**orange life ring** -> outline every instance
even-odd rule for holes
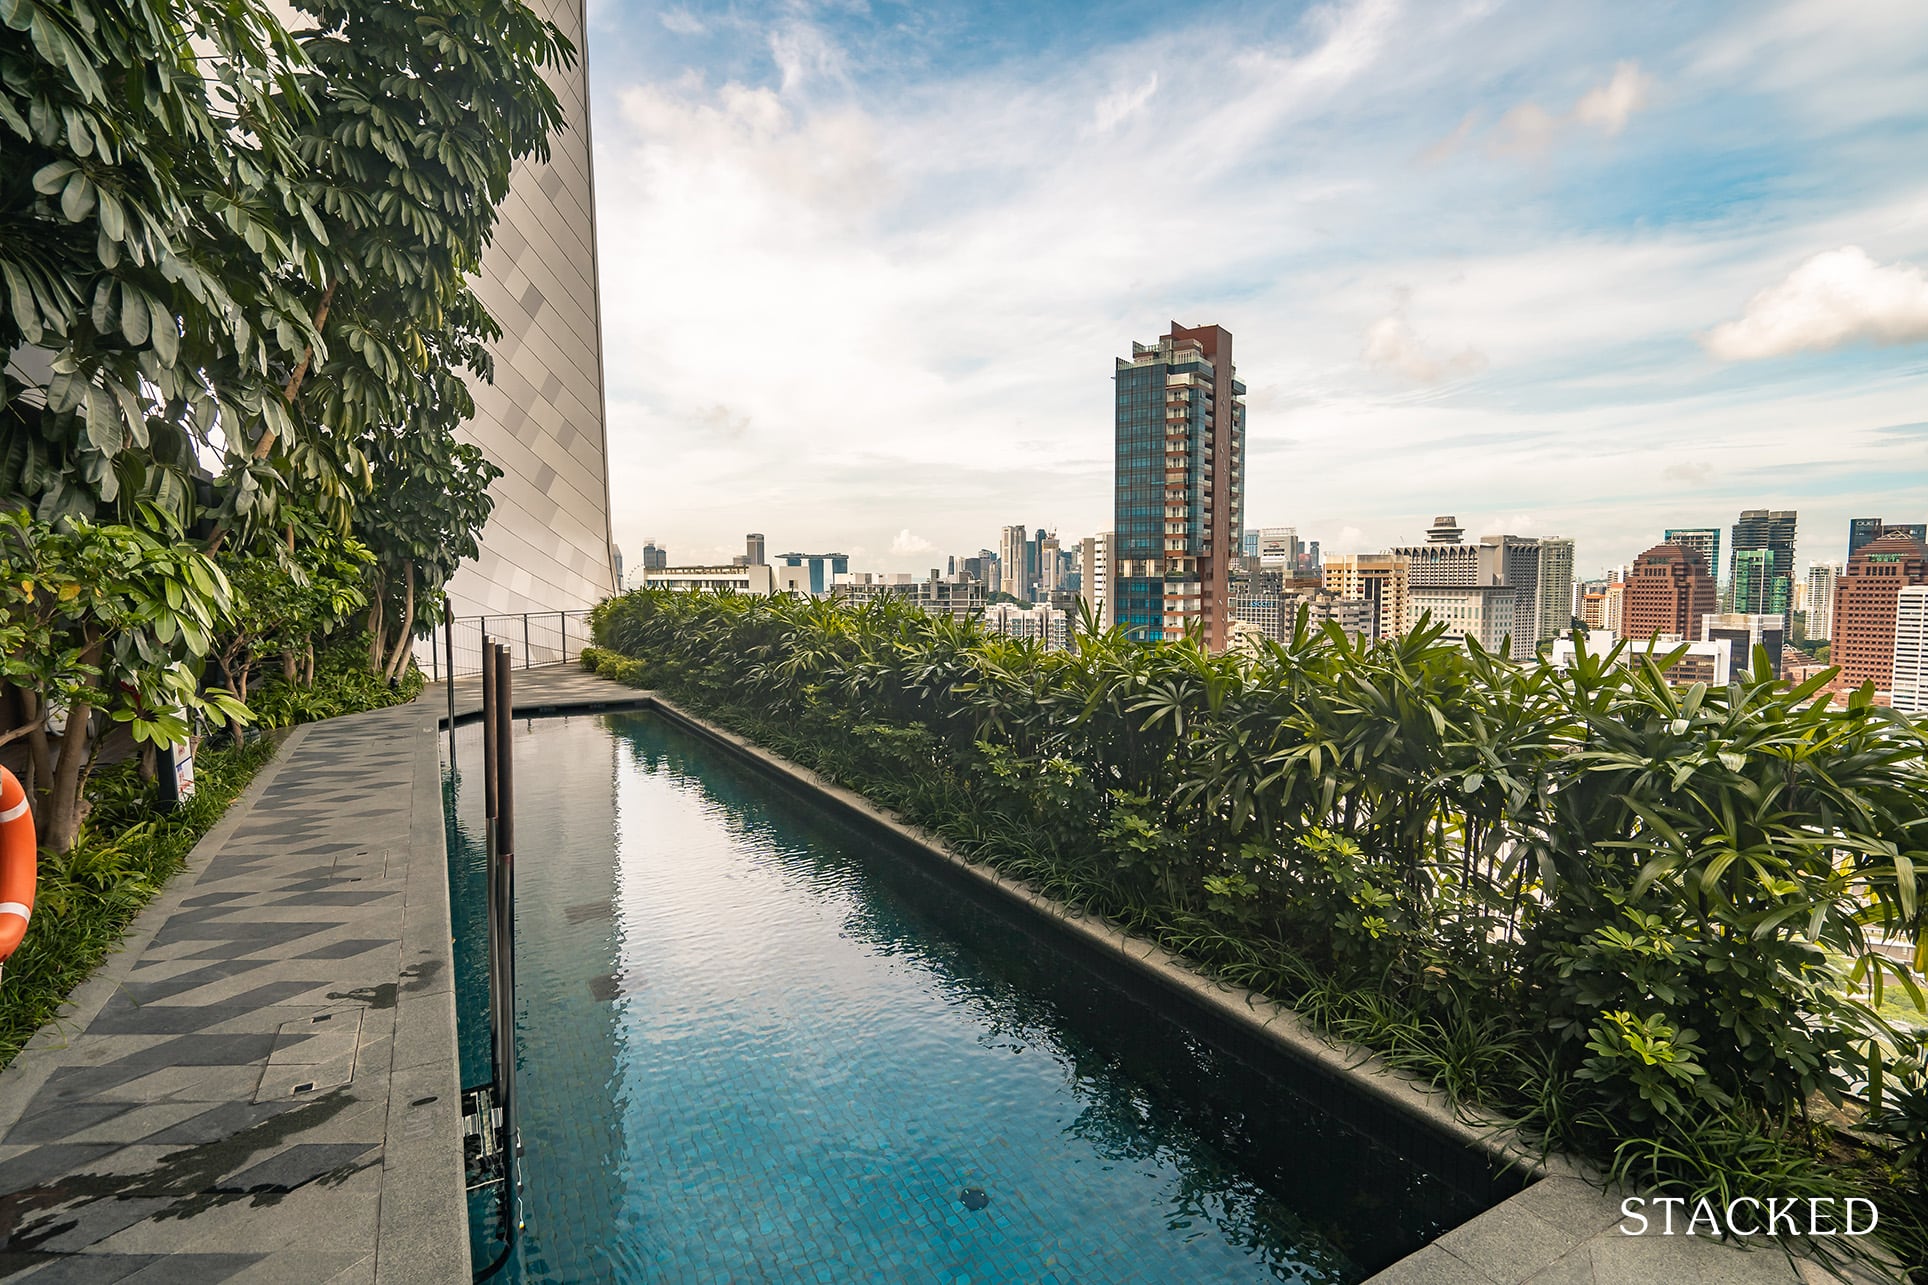
[[[11,957],[22,941],[33,907],[37,874],[36,839],[33,819],[23,787],[9,770],[0,766],[0,964]]]

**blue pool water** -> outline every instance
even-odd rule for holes
[[[1476,1163],[1248,1046],[1076,952],[779,786],[732,754],[652,713],[527,720],[516,725],[519,1076],[527,1230],[503,1280],[1087,1282],[1358,1281],[1503,1195]],[[464,1083],[487,1080],[488,1048],[482,897],[480,729],[458,731],[449,827]],[[486,1201],[477,1201],[473,1250],[478,1265],[497,1253]]]

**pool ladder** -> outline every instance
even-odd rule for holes
[[[494,1186],[509,1179],[511,1167],[507,1158],[507,1142],[501,1109],[494,1104],[493,1085],[464,1091],[462,1098],[462,1116],[466,1190],[471,1193]],[[519,1130],[515,1140],[515,1152],[519,1158],[523,1150]]]
[[[520,1173],[521,1139],[516,1112],[515,1049],[513,727],[512,665],[507,646],[483,638],[483,748],[486,812],[485,840],[492,1082],[466,1091],[462,1099],[466,1182],[469,1192],[496,1188],[501,1253],[492,1264],[472,1274],[477,1282],[495,1276],[513,1254],[523,1226]]]

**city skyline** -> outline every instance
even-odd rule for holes
[[[1853,5],[1668,11],[1395,5],[1364,1],[1286,13],[1258,6],[1179,16],[1158,6],[837,8],[757,4],[594,10],[592,33],[616,538],[726,553],[750,526],[778,529],[796,547],[844,547],[866,565],[916,571],[933,554],[978,547],[1021,512],[1075,535],[1110,526],[1111,362],[1121,344],[1178,320],[1211,319],[1237,334],[1250,400],[1249,521],[1296,525],[1337,554],[1417,540],[1430,514],[1455,511],[1471,532],[1574,537],[1582,576],[1627,563],[1669,527],[1727,525],[1743,507],[1801,511],[1800,563],[1839,558],[1848,517],[1928,518],[1928,431],[1917,402],[1928,323],[1928,186],[1910,160],[1928,141],[1919,87],[1928,11]],[[1184,171],[1179,199],[1144,202],[1144,174]]]

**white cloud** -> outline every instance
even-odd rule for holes
[[[1561,132],[1564,122],[1533,102],[1526,102],[1513,107],[1499,120],[1497,146],[1502,150],[1536,154],[1549,148]]]
[[[1118,89],[1099,100],[1094,111],[1094,127],[1099,134],[1109,132],[1125,121],[1141,113],[1158,89],[1158,74],[1154,71],[1143,83],[1134,89]]]
[[[845,62],[842,50],[815,25],[800,20],[790,22],[769,36],[771,53],[780,73],[782,91],[788,95],[816,79],[840,80],[844,78]]]
[[[1434,384],[1476,373],[1488,365],[1485,356],[1469,346],[1451,355],[1437,353],[1421,341],[1406,318],[1403,307],[1373,323],[1366,333],[1365,359],[1372,367],[1393,371],[1416,383]]]
[[[899,557],[908,557],[929,553],[937,547],[930,541],[914,534],[908,527],[899,531],[890,544],[890,552]]]
[[[1828,350],[1859,339],[1878,344],[1896,344],[1928,340],[1928,280],[1920,269],[1906,263],[1879,265],[1860,247],[1851,245],[1815,255],[1792,271],[1785,280],[1754,295],[1739,318],[1714,327],[1704,340],[1709,351],[1726,361],[1755,360],[1807,350]]]
[[[1610,137],[1621,133],[1634,112],[1643,106],[1654,79],[1640,70],[1636,62],[1626,61],[1618,64],[1610,81],[1587,92],[1576,103],[1572,116],[1576,122],[1594,127]]]
[[[689,35],[705,34],[707,28],[703,21],[686,9],[678,8],[663,11],[658,15],[661,25],[674,34]]]
[[[1808,196],[1646,219],[1641,201],[1647,150],[1705,102],[1670,60],[1665,104],[1602,62],[1574,81],[1567,49],[1600,48],[1605,37],[1571,23],[1452,27],[1466,7],[1336,2],[1256,50],[1249,31],[1203,24],[1148,33],[1083,57],[925,75],[892,90],[795,41],[760,83],[720,82],[715,71],[613,91],[621,112],[595,130],[611,476],[619,540],[638,544],[646,529],[693,550],[765,530],[776,548],[868,548],[884,569],[923,571],[937,555],[993,545],[1002,523],[1056,527],[1067,539],[1111,525],[1111,361],[1167,323],[1221,322],[1234,332],[1251,415],[1249,516],[1360,549],[1419,540],[1433,512],[1534,510],[1550,528],[1577,538],[1584,566],[1633,556],[1667,525],[1722,524],[1739,508],[1784,502],[1730,459],[1808,479],[1820,468],[1891,470],[1893,444],[1867,427],[1919,420],[1919,385],[1877,375],[1848,388],[1802,374],[1712,384],[1694,338],[1815,247],[1879,239],[1885,258],[1928,259],[1928,185],[1903,164],[1868,165],[1863,192],[1830,190],[1799,161]],[[1486,146],[1505,107],[1532,98],[1565,109],[1550,147],[1623,129],[1606,206],[1588,205],[1603,184],[1554,185],[1532,166],[1420,167],[1412,159],[1457,120],[1453,145]],[[1684,443],[1722,471],[1641,491],[1622,488]],[[1804,531],[1837,526],[1824,502],[1800,500]],[[736,66],[757,66],[768,28],[755,32]],[[1147,175],[1182,175],[1176,194],[1147,191]],[[1387,308],[1396,283],[1424,306]],[[1096,128],[1106,100],[1118,114],[1109,133]],[[1862,488],[1871,512],[1900,506]],[[1623,128],[1641,110],[1660,128]]]
[[[1609,80],[1583,93],[1570,112],[1556,116],[1532,101],[1519,103],[1499,120],[1496,147],[1501,150],[1535,155],[1547,151],[1575,126],[1591,128],[1608,137],[1620,135],[1635,112],[1645,105],[1655,80],[1632,61],[1620,62]]]

